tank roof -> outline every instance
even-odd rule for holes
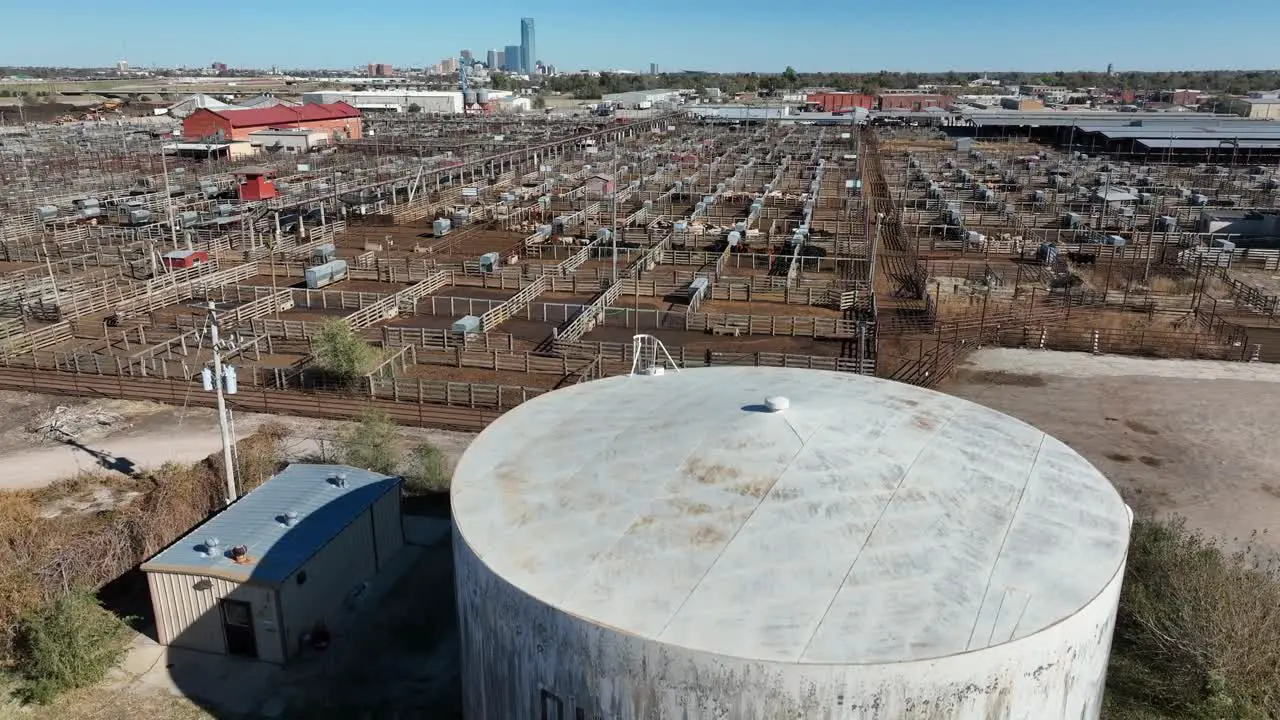
[[[1101,472],[1060,441],[1020,421],[963,399],[890,381],[825,371],[724,367],[599,380],[545,394],[504,415],[476,438],[456,469],[451,500],[458,534],[487,566],[525,593],[564,612],[655,641],[712,653],[755,660],[848,664],[906,662],[975,651],[1032,635],[1085,607],[1121,571],[1127,548],[1130,513]]]

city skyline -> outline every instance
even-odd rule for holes
[[[1189,0],[1132,0],[1126,3],[1079,0],[1069,14],[1012,0],[987,0],[980,8],[941,0],[923,0],[910,6],[865,7],[835,0],[817,0],[805,9],[813,24],[783,22],[777,6],[760,0],[716,1],[695,5],[656,0],[641,7],[617,6],[587,14],[567,3],[552,3],[534,13],[538,27],[530,63],[540,60],[563,69],[626,69],[642,73],[653,63],[670,70],[689,69],[723,72],[779,72],[788,65],[800,72],[857,72],[894,71],[1102,69],[1113,62],[1117,70],[1263,69],[1275,66],[1268,29],[1280,18],[1280,6],[1266,0],[1234,0],[1230,14],[1205,13],[1203,5]],[[221,7],[229,11],[212,15],[199,8],[142,0],[123,15],[88,0],[50,0],[6,9],[6,20],[23,29],[0,48],[0,65],[110,67],[125,59],[131,67],[204,67],[216,58],[234,67],[327,68],[361,67],[372,59],[399,67],[423,67],[470,46],[482,60],[484,50],[512,42],[516,23],[528,17],[528,7],[509,0],[492,0],[480,25],[464,6],[441,6],[426,12],[407,0],[388,0],[375,19],[349,15],[333,0],[304,4],[290,0],[254,10],[254,22],[288,22],[299,42],[266,45],[245,31],[239,11],[250,6],[234,1]],[[693,42],[682,42],[669,20],[676,15],[687,22],[716,29]],[[450,27],[424,48],[423,27]],[[1206,43],[1204,37],[1230,37],[1228,43]],[[967,32],[981,21],[982,35]],[[381,22],[389,13],[397,18],[391,25]]]

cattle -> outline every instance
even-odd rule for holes
[[[1074,251],[1066,254],[1069,261],[1075,264],[1086,265],[1091,265],[1096,264],[1098,258],[1098,254]]]

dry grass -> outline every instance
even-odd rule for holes
[[[70,692],[47,707],[20,706],[15,702],[0,705],[0,720],[131,720],[146,718],[157,720],[212,720],[214,716],[190,701],[158,694],[145,694],[99,687]],[[0,694],[9,695],[5,688],[0,688]]]
[[[1187,529],[1180,520],[1167,523],[1140,521],[1134,527],[1108,677],[1107,718],[1125,719],[1140,718],[1262,720],[1280,715],[1280,600],[1280,584],[1272,566],[1261,564],[1249,549],[1230,555],[1215,542]]]
[[[1100,331],[1129,332],[1177,333],[1185,331],[1185,323],[1182,318],[1164,314],[1150,315],[1140,313],[1117,311],[1080,313],[1078,322],[1074,316],[1072,324],[1082,328],[1095,329]]]
[[[20,616],[75,586],[102,587],[204,520],[212,509],[220,507],[224,496],[219,453],[216,458],[189,466],[167,464],[135,480],[84,473],[39,490],[0,493],[0,665],[11,661],[15,627]],[[282,425],[271,423],[236,446],[241,491],[252,489],[278,470],[288,433]],[[104,489],[137,493],[130,502],[99,512],[49,512]]]
[[[1168,296],[1190,296],[1200,292],[1218,298],[1229,295],[1229,287],[1218,277],[1197,278],[1178,267],[1164,266],[1154,266],[1149,269],[1140,263],[1111,266],[1104,262],[1094,265],[1067,264],[1070,271],[1085,280],[1089,287],[1096,291],[1119,292],[1128,292],[1139,296],[1147,292]]]

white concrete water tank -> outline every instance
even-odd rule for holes
[[[473,441],[454,473],[452,496],[465,713],[470,720],[601,717],[622,720],[878,720],[912,718],[1051,720],[1098,719],[1132,516],[1107,478],[1063,443],[1022,422],[970,402],[917,387],[845,373],[790,369],[723,367],[598,380],[547,393],[503,415]]]

